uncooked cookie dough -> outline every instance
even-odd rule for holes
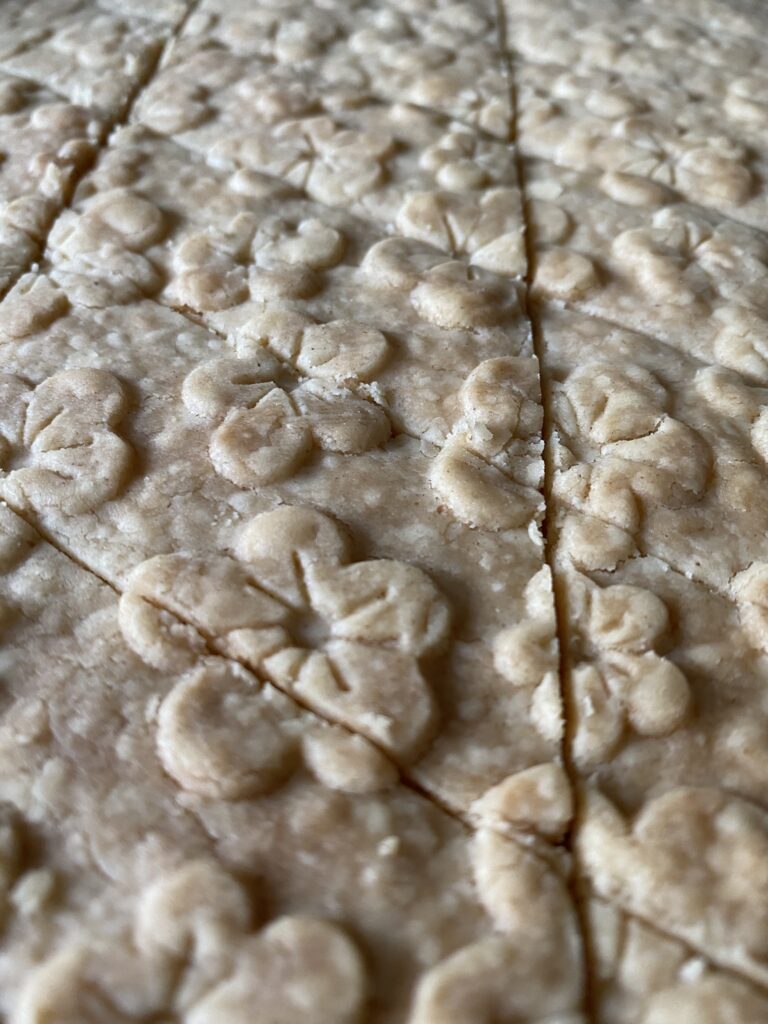
[[[307,3],[224,0],[11,0],[0,15],[0,1016],[10,1024],[679,1024],[754,1024],[768,1015],[768,702],[768,201],[767,12],[748,0],[592,0],[311,0]]]
[[[764,445],[768,253],[764,154],[764,55],[758,40],[768,29],[765,13],[749,5],[713,4],[530,3],[507,0],[507,34],[518,90],[517,135],[529,245],[529,307],[541,367],[544,408],[548,556],[554,579],[566,725],[564,757],[577,808],[570,832],[590,983],[589,1011],[600,1024],[663,1024],[699,1020],[751,1022],[763,1018],[768,977],[764,964],[768,828],[766,556],[764,510],[768,482]]]

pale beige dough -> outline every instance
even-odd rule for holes
[[[280,3],[275,0],[258,0],[246,10],[235,9],[225,0],[201,0],[182,35],[213,38],[241,53],[287,62],[319,56],[338,40],[350,36],[354,48],[358,33],[364,36],[366,27],[396,37],[398,33],[416,35],[422,42],[427,41],[435,49],[458,50],[463,45],[480,42],[497,47],[495,7],[490,0],[469,3],[451,0],[390,0],[384,5],[373,6],[368,0],[322,0],[318,4]]]
[[[133,118],[204,156],[214,166],[268,174],[306,192],[312,199],[368,217],[391,231],[427,241],[451,252],[466,254],[479,266],[513,276],[525,273],[522,228],[514,151],[477,130],[433,112],[399,103],[375,103],[354,87],[334,88],[313,74],[200,46],[181,53],[163,69],[143,94]]]
[[[681,786],[669,789],[648,800],[635,814],[623,814],[601,793],[592,789],[586,796],[583,825],[579,829],[576,846],[577,862],[598,895],[645,919],[721,967],[736,972],[765,989],[766,973],[764,960],[766,895],[762,870],[768,841],[768,817],[763,809],[718,787]]]
[[[159,24],[120,14],[105,13],[95,2],[78,5],[74,11],[51,19],[40,33],[36,33],[16,52],[2,58],[2,69],[38,83],[76,104],[89,107],[113,120],[119,119],[128,109],[132,97],[149,76],[167,38],[169,29]]]
[[[193,5],[193,0],[96,0],[102,10],[124,17],[128,16],[135,19],[144,19],[172,27],[178,31],[182,22],[190,12]]]
[[[0,73],[0,130],[2,134],[2,161],[0,165],[0,203],[9,204],[27,195],[36,196],[62,204],[68,196],[68,187],[73,175],[89,163],[104,133],[103,121],[93,110],[65,102],[45,88],[7,74]]]
[[[443,445],[462,417],[461,390],[471,373],[483,362],[497,358],[517,360],[523,389],[528,386],[532,343],[516,291],[494,276],[473,274],[459,260],[448,260],[422,244],[392,237],[373,244],[358,267],[339,266],[323,289],[304,300],[266,302],[253,300],[235,308],[205,315],[205,322],[228,339],[233,350],[241,356],[264,344],[290,362],[298,371],[341,381],[355,377],[371,385],[389,407],[394,425],[426,443]],[[519,438],[530,439],[528,423],[521,426]]]
[[[231,354],[245,359],[266,344],[275,355],[293,365],[298,373],[340,383],[354,379],[372,387],[387,402],[397,428],[441,444],[460,413],[456,397],[466,377],[486,358],[532,355],[528,324],[521,307],[521,287],[477,266],[473,267],[416,239],[383,236],[364,221],[297,197],[288,187],[255,173],[212,169],[174,143],[137,128],[120,134],[95,172],[81,183],[73,208],[62,216],[49,237],[51,272],[75,300],[93,308],[150,295],[192,314],[232,340]]]
[[[158,671],[134,657],[118,623],[126,623],[114,592],[53,548],[4,507],[0,507],[0,537],[6,707],[0,741],[3,765],[0,882],[4,899],[3,1009],[13,1023],[82,1019],[96,997],[101,1019],[163,1016],[188,1021],[249,1020],[254,1000],[265,1000],[276,1021],[407,1021],[511,1019],[580,1021],[581,953],[560,857],[506,838],[490,827],[472,832],[398,782],[392,766],[374,746],[310,715],[238,665],[183,641],[181,622],[171,629],[175,650],[187,652],[190,661]],[[17,848],[35,834],[36,862],[28,867]],[[523,987],[500,988],[501,970],[526,980]]]
[[[11,0],[6,1],[0,11],[0,59],[4,59],[51,37],[59,26],[71,23],[67,19],[73,15],[97,16],[102,12],[159,22],[176,28],[189,9],[191,0]]]
[[[594,941],[592,951],[594,1015],[599,1024],[678,1024],[682,1021],[705,1021],[709,1024],[727,1024],[731,1021],[758,1021],[768,1013],[768,999],[764,992],[733,975],[712,966],[711,962],[682,943],[655,930],[651,925],[623,913],[611,904],[592,898],[586,903],[587,918]]]
[[[689,20],[683,5],[628,5],[618,0],[577,0],[566,3],[561,0],[505,0],[508,50],[526,61],[537,64],[557,64],[579,73],[598,70],[645,79],[651,88],[678,88],[715,105],[722,104],[734,82],[745,78],[759,84],[768,69],[763,47],[754,28],[726,35],[712,16],[697,22]]]
[[[1,817],[0,899],[5,909],[3,1010],[12,1024],[62,1024],[94,1015],[105,1020],[247,1021],[256,1004],[266,1023],[477,1024],[499,1020],[583,1024],[583,955],[561,842],[574,810],[559,755],[562,726],[552,590],[541,539],[542,418],[538,371],[517,278],[525,271],[514,154],[481,133],[508,134],[508,93],[496,49],[494,12],[423,3],[416,12],[384,10],[357,43],[380,53],[399,99],[444,109],[479,131],[416,108],[373,106],[338,111],[338,124],[318,126],[317,144],[377,143],[393,153],[390,183],[368,202],[331,209],[297,195],[290,175],[214,155],[210,169],[187,148],[139,126],[118,134],[52,231],[45,259],[14,286],[0,308],[4,368],[0,384],[0,493],[52,542],[1,506],[3,669],[7,707],[0,730],[0,793],[11,806]],[[118,120],[147,77],[177,10],[162,4],[152,21],[100,15],[85,5],[7,61],[17,71]],[[334,205],[338,167],[321,192],[306,191]],[[30,867],[19,852],[32,832],[37,856]],[[221,60],[221,76],[242,73],[242,59]],[[394,50],[411,41],[425,44],[402,62]]]
[[[0,59],[7,57],[44,38],[48,31],[47,24],[72,13],[82,6],[83,0],[21,0],[8,0],[0,10]]]
[[[765,573],[761,564],[736,576],[730,595],[719,595],[677,573],[664,562],[650,557],[631,557],[611,572],[578,573],[568,557],[567,518],[555,539],[558,595],[568,617],[565,638],[571,762],[583,784],[575,833],[576,864],[585,887],[628,912],[639,915],[720,967],[731,969],[765,987],[764,949],[766,900],[762,880],[768,830],[764,805],[768,711],[765,700]],[[662,998],[653,1013],[693,1012],[709,992],[722,1015],[741,1007],[741,998],[705,984],[700,994],[682,992]],[[603,918],[592,923],[592,943],[606,941]]]
[[[577,170],[609,175],[631,175],[649,180],[678,198],[712,209],[736,221],[764,229],[766,224],[768,165],[766,160],[764,127],[735,124],[733,129],[719,110],[703,111],[684,92],[649,86],[640,79],[616,82],[605,72],[579,75],[559,66],[530,65],[520,70],[518,144],[523,155],[541,158]],[[760,140],[760,150],[754,148],[754,136]]]
[[[0,293],[4,292],[31,264],[40,251],[53,220],[70,196],[74,182],[92,160],[105,131],[103,119],[94,111],[64,101],[45,88],[11,75],[0,73],[0,242]]]
[[[390,747],[430,790],[465,813],[492,787],[536,765],[557,762],[562,722],[557,685],[552,598],[538,525],[542,512],[541,412],[536,361],[528,355],[511,355],[500,332],[493,357],[484,360],[474,335],[465,335],[466,367],[445,377],[451,389],[441,396],[451,417],[432,442],[397,433],[399,399],[421,362],[390,379],[356,380],[355,344],[374,352],[384,337],[373,327],[345,331],[354,346],[335,355],[338,379],[326,357],[310,377],[298,375],[279,344],[263,345],[258,332],[240,332],[234,345],[150,301],[98,309],[80,307],[44,277],[23,281],[4,302],[5,330],[14,336],[5,345],[7,408],[2,494],[122,590],[138,565],[155,555],[232,553],[258,516],[282,503],[325,510],[350,532],[356,559],[401,559],[426,571],[449,608],[452,625],[428,651],[426,709],[411,741]],[[355,714],[354,727],[365,731],[369,715],[379,741],[389,740],[376,726],[375,691]],[[307,355],[320,351],[336,335],[307,327]],[[370,296],[366,307],[392,338],[385,304]],[[554,824],[544,828],[562,834],[570,815],[555,793]],[[323,705],[322,689],[309,689],[309,699],[343,722],[344,711]],[[277,681],[291,691],[298,668],[285,664]],[[237,651],[259,669],[263,654]],[[433,330],[435,350],[444,351],[443,334]],[[527,832],[531,824],[524,813],[519,828]],[[398,675],[382,663],[382,677]],[[297,357],[296,369],[313,371]],[[518,827],[513,809],[508,827]]]
[[[725,366],[697,361],[664,344],[606,322],[543,305],[538,313],[547,345],[548,387],[556,432],[551,445],[553,465],[552,498],[563,521],[561,544],[568,559],[581,570],[611,570],[637,553],[656,555],[677,571],[727,596],[735,576],[767,558],[765,509],[768,499],[765,465],[768,392]]]
[[[623,810],[634,813],[665,792],[684,786],[722,787],[726,791],[759,802],[765,789],[767,766],[764,751],[768,713],[763,692],[766,664],[761,638],[749,627],[765,613],[758,594],[742,585],[733,597],[719,596],[680,575],[657,558],[634,557],[612,573],[578,573],[564,559],[557,576],[559,591],[569,612],[569,688],[571,692],[572,756],[580,775],[589,779]],[[677,882],[683,894],[686,884],[683,878]]]
[[[632,174],[609,173],[599,176],[557,168],[545,161],[527,160],[527,196],[534,255],[532,290],[538,296],[651,335],[700,360],[735,370],[752,383],[763,384],[768,380],[768,364],[764,356],[768,303],[767,291],[768,242],[762,233],[675,199],[663,186]]]
[[[711,26],[714,30],[728,32],[737,37],[745,37],[750,40],[757,38],[764,38],[768,33],[768,18],[764,5],[757,0],[675,0],[670,6],[674,13],[686,18],[694,19],[700,24]],[[648,5],[652,0],[643,0]]]
[[[259,3],[237,11],[216,1],[198,6],[175,49],[184,54],[189,44],[216,44],[222,57],[227,53],[268,59],[295,72],[307,72],[333,86],[393,103],[407,103],[441,112],[506,141],[510,136],[512,124],[511,105],[493,3],[442,3],[335,4]]]
[[[553,420],[551,489],[548,521],[556,588],[563,617],[569,758],[582,789],[575,831],[577,869],[590,891],[655,925],[719,965],[766,984],[762,947],[766,941],[761,862],[768,820],[763,807],[768,772],[765,637],[766,571],[760,518],[766,476],[760,453],[764,393],[731,371],[690,360],[656,341],[577,314],[542,306],[536,310],[548,351],[544,383]],[[690,992],[659,1001],[664,1013],[701,1004]],[[599,942],[603,924],[594,924]]]
[[[583,1024],[583,944],[587,943],[599,1024],[743,1024],[765,1013],[765,920],[768,567],[765,472],[768,444],[764,206],[762,54],[755,40],[702,31],[700,52],[684,60],[694,23],[722,6],[687,7],[684,17],[574,2],[518,77],[528,213],[521,213],[507,88],[492,6],[442,3],[251,5],[246,12],[203,0],[140,98],[130,127],[118,131],[52,230],[36,211],[47,253],[0,303],[0,493],[62,551],[0,507],[0,602],[7,704],[0,730],[0,884],[9,1024],[68,1024],[93,1012],[107,1020],[249,1021],[257,1004],[266,1024]],[[183,4],[113,6],[81,4],[37,39],[21,18],[9,66],[115,123],[144,84]],[[560,605],[567,715],[560,694],[559,641],[544,531]],[[12,178],[36,139],[25,131],[5,167]],[[528,315],[538,321],[547,425]],[[640,79],[636,62],[660,52],[658,80]],[[525,288],[524,223],[534,250],[530,297]],[[584,938],[569,893],[573,868],[582,897]],[[529,5],[509,3],[530,26],[539,18]],[[546,503],[543,451],[551,427]],[[686,88],[708,96],[695,111]]]

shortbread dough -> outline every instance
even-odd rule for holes
[[[4,715],[0,734],[3,921],[2,1008],[13,1021],[138,1019],[151,1015],[193,1021],[250,1020],[254,1001],[264,1001],[273,1020],[428,1021],[450,1014],[469,1023],[467,999],[508,1015],[563,1015],[576,1022],[581,982],[580,949],[560,863],[485,827],[473,832],[400,783],[392,762],[358,735],[326,724],[230,660],[189,647],[190,660],[155,670],[127,643],[123,598],[41,539],[25,522],[0,505],[1,592],[4,636]],[[178,628],[164,642],[178,653],[183,630]]]
[[[684,1024],[754,1024],[768,1014],[768,761],[768,512],[767,15],[754,0],[541,0],[253,0],[33,0],[0,10],[0,924],[0,1016],[10,1024],[259,1024]]]

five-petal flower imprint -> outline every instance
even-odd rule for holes
[[[593,363],[577,368],[562,386],[556,398],[564,440],[559,456],[562,468],[555,480],[556,495],[572,510],[562,527],[562,540],[577,567],[588,569],[612,569],[622,559],[634,555],[648,508],[682,508],[699,501],[707,489],[713,456],[705,441],[686,424],[667,413],[668,396],[665,388],[652,374],[640,366]]]
[[[156,556],[136,568],[121,600],[120,617],[125,638],[146,661],[164,669],[177,670],[194,667],[207,646],[247,666],[323,716],[366,737],[401,761],[414,758],[428,741],[436,716],[435,702],[420,667],[420,660],[439,650],[449,634],[449,608],[439,591],[423,571],[402,562],[386,559],[351,562],[348,539],[334,520],[312,509],[288,506],[257,515],[240,535],[236,559],[221,555],[175,554]],[[186,788],[236,797],[271,788],[286,772],[286,746],[270,691],[228,673],[208,671],[184,675],[166,699],[159,713],[158,747],[165,767]],[[232,774],[205,765],[219,765],[234,729],[254,756],[240,759]]]
[[[33,387],[16,375],[0,374],[0,465],[6,472],[0,479],[0,491],[17,503],[37,509],[57,508],[66,513],[76,514],[91,510],[116,494],[129,471],[132,459],[131,448],[112,430],[126,414],[127,402],[122,386],[113,375],[103,370],[84,368],[59,372]]]
[[[483,361],[472,371],[460,391],[462,418],[455,426],[432,465],[429,476],[431,485],[457,518],[470,526],[494,530],[526,527],[542,511],[543,500],[539,490],[543,468],[539,438],[542,422],[536,360],[524,357],[502,357]]]
[[[385,412],[358,392],[328,381],[314,379],[291,386],[287,381],[286,367],[264,348],[249,359],[219,358],[204,364],[193,371],[184,381],[183,398],[187,410],[216,425],[210,443],[211,459],[218,473],[242,487],[254,487],[283,479],[299,469],[314,448],[348,454],[366,451],[385,442],[390,437],[390,424]],[[322,346],[323,336],[334,348],[333,325],[314,329],[317,336],[316,348]]]
[[[142,1020],[183,1021],[187,1024],[246,1024],[254,1019],[254,1007],[258,1007],[259,1024],[351,1024],[358,1020],[366,995],[366,969],[355,943],[336,925],[320,919],[300,916],[283,916],[254,932],[252,901],[244,886],[213,860],[190,860],[149,886],[140,899],[132,938],[103,940],[93,936],[64,947],[33,974],[21,994],[17,1020],[27,1022],[90,1020],[111,1021]]]
[[[690,707],[691,695],[687,679],[677,666],[654,650],[662,641],[669,628],[668,611],[661,599],[649,591],[636,586],[618,585],[599,588],[586,578],[572,574],[569,586],[569,607],[577,625],[578,661],[570,675],[575,704],[574,758],[581,767],[590,767],[611,757],[621,744],[627,726],[641,736],[666,736],[685,723]]]

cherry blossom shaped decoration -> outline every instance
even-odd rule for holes
[[[542,482],[543,464],[538,439],[542,424],[537,365],[534,359],[510,356],[486,360],[478,365],[466,379],[459,394],[462,417],[455,425],[437,457],[433,460],[429,474],[430,484],[456,518],[472,527],[489,530],[527,528],[543,508],[543,500],[538,488]]]
[[[264,348],[250,359],[221,358],[210,361],[195,369],[185,380],[182,393],[185,407],[195,415],[217,425],[211,437],[210,454],[216,472],[241,487],[256,487],[284,479],[299,470],[314,449],[349,454],[367,451],[383,443],[391,435],[387,414],[372,402],[346,387],[320,380],[308,380],[292,387],[275,383],[285,377],[285,368]]]
[[[573,466],[573,459],[563,457],[563,470],[555,477],[555,492],[572,511],[561,530],[562,542],[576,565],[583,569],[611,569],[635,552],[645,517],[650,509],[687,507],[701,499],[707,489],[713,455],[702,437],[685,423],[669,414],[667,390],[651,373],[640,366],[594,363],[575,369],[556,396],[559,420],[578,447],[587,441],[597,452]]]
[[[449,632],[448,604],[426,574],[409,564],[388,559],[351,561],[348,538],[330,517],[309,508],[285,506],[256,516],[240,535],[236,559],[221,555],[172,554],[156,556],[136,568],[121,600],[120,621],[126,640],[147,662],[164,669],[190,668],[200,658],[203,636],[218,653],[236,660],[326,718],[367,738],[398,760],[410,760],[420,752],[430,735],[436,716],[435,703],[419,662],[440,649]],[[180,698],[172,692],[160,713],[161,743],[179,723],[172,704]],[[196,714],[181,731],[188,737],[191,728],[203,730],[203,744],[215,743],[206,723],[215,731],[215,715]],[[286,751],[279,747],[256,771],[269,774],[279,769]],[[226,694],[207,695],[204,701],[228,711]],[[175,768],[177,778],[185,773]]]
[[[691,691],[685,676],[673,662],[656,651],[670,627],[667,609],[661,599],[649,591],[636,586],[616,585],[600,588],[590,583],[586,578],[573,575],[570,584],[570,601],[573,615],[580,624],[580,659],[573,670],[571,683],[575,704],[573,750],[575,762],[581,767],[591,767],[611,757],[620,746],[628,726],[637,735],[649,737],[667,736],[686,723],[691,705]]]

